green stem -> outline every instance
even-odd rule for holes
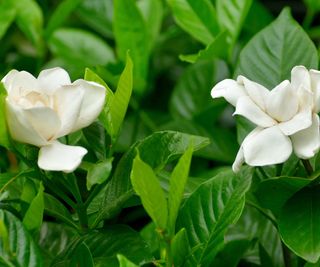
[[[309,160],[301,159],[301,160],[308,175],[309,176],[311,176],[313,172],[313,168]]]
[[[167,267],[171,267],[173,266],[173,262],[171,250],[171,240],[165,240],[166,246],[166,265]]]

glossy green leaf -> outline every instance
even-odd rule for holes
[[[89,248],[86,244],[87,243],[83,242],[79,244],[73,254],[71,260],[71,265],[69,266],[86,267],[93,267],[95,266],[93,260],[92,255]]]
[[[308,68],[312,68],[317,69],[318,63],[318,53],[313,43],[301,27],[292,17],[288,9],[284,9],[277,19],[267,27],[253,37],[241,52],[238,65],[236,71],[236,75],[240,74],[271,89],[285,79],[290,79],[290,73],[292,68],[297,65],[303,65]]]
[[[12,3],[11,1],[2,1],[0,4],[0,15],[1,13],[0,20],[0,39],[2,38],[11,24],[14,20],[16,15],[16,11],[15,7]]]
[[[118,260],[120,265],[119,267],[137,267],[139,266],[135,264],[130,261],[125,257],[122,255],[117,255]]]
[[[155,174],[153,170],[149,165],[142,161],[138,154],[133,161],[133,164],[131,174],[131,179],[132,185],[137,194],[140,196],[143,206],[158,228],[162,229],[166,229],[166,227],[168,216],[168,208],[167,201],[164,195],[164,193],[161,187],[158,179]]]
[[[189,173],[192,155],[193,151],[192,142],[190,146],[187,150],[182,156],[173,170],[170,180],[170,189],[168,199],[168,228],[171,233],[175,233],[175,226],[181,202],[182,201]]]
[[[23,219],[23,223],[27,230],[31,231],[33,230],[40,229],[42,223],[44,210],[44,198],[43,194],[44,190],[42,183],[41,182],[37,193],[37,194],[33,199],[30,204],[28,209]]]
[[[173,261],[176,267],[177,266],[185,266],[183,265],[186,259],[186,256],[189,255],[190,251],[189,243],[187,235],[185,228],[182,228],[174,237],[171,244]]]
[[[109,177],[112,169],[112,164],[113,158],[109,158],[94,164],[89,168],[86,179],[87,181],[87,189],[90,190],[94,184],[101,184],[106,181]]]
[[[138,148],[141,159],[154,169],[159,170],[163,168],[166,164],[185,152],[189,146],[191,141],[193,142],[193,149],[196,151],[208,144],[208,139],[198,136],[194,136],[182,133],[170,131],[164,131],[162,132],[157,132],[142,140],[133,145],[121,159],[116,168],[114,175],[107,185],[104,201],[101,203],[101,207],[93,225],[95,225],[104,218],[110,218],[121,209],[123,205],[129,198],[133,196],[133,191],[130,180],[131,167],[137,150]]]
[[[148,70],[150,49],[150,42],[148,34],[147,26],[140,11],[137,6],[135,1],[127,0],[114,0],[114,15],[113,26],[117,50],[119,58],[124,61],[126,57],[128,49],[134,65],[133,73],[135,88],[141,94],[145,89]]]
[[[255,194],[257,198],[263,207],[269,209],[275,213],[273,214],[279,214],[283,206],[287,200],[304,187],[308,185],[313,180],[309,179],[296,177],[287,177],[283,176],[285,177],[280,177],[268,179],[263,181],[259,184]]]
[[[219,31],[219,28],[216,16],[216,13],[213,6],[209,0],[198,1],[186,0],[166,0],[170,6],[174,16],[176,22],[181,28],[187,32],[193,37],[201,42],[206,45],[210,44]]]
[[[113,5],[113,0],[103,0],[105,1],[97,0],[82,0],[82,4],[77,8],[76,13],[82,21],[95,30],[101,34],[106,37],[113,37],[112,27]]]
[[[174,89],[170,99],[170,112],[176,117],[182,117],[187,119],[191,119],[204,113],[208,114],[212,113],[212,119],[215,115],[215,113],[221,112],[225,106],[224,102],[218,101],[213,101],[210,95],[212,87],[219,81],[227,77],[229,73],[226,64],[221,61],[208,60],[208,61],[199,62],[187,68],[179,80]]]
[[[48,42],[49,47],[52,52],[55,56],[60,57],[69,62],[79,64],[86,67],[90,66],[105,65],[115,61],[114,53],[111,47],[102,39],[96,35],[90,32],[84,30],[69,28],[60,28],[53,32]]]
[[[220,174],[203,184],[187,199],[179,214],[177,225],[181,228],[185,228],[188,235],[191,251],[190,255],[187,257],[185,266],[209,266],[216,255],[223,248],[224,240],[224,236],[229,226],[234,223],[239,219],[245,203],[245,192],[249,189],[251,181],[251,176],[248,172],[241,175],[235,175],[231,170]]]
[[[278,222],[280,235],[285,244],[296,254],[309,262],[314,263],[318,261],[320,257],[320,204],[319,187],[310,187],[302,190],[293,195],[285,204],[282,208]]]
[[[33,267],[37,267],[42,266],[42,259],[38,249],[31,236],[28,231],[24,228],[23,224],[14,216],[10,213],[4,210],[0,210],[0,220],[3,221],[7,229],[9,244],[9,250],[6,249],[1,238],[0,241],[0,255],[14,266]]]
[[[217,18],[221,29],[226,30],[229,34],[229,42],[232,48],[236,41],[239,35],[248,12],[252,3],[252,0],[230,0],[232,1],[216,0]]]
[[[77,7],[83,0],[63,0],[59,5],[54,11],[49,20],[47,26],[45,30],[45,34],[46,36],[50,36],[53,32],[56,29],[61,26],[68,17]]]
[[[132,92],[133,86],[133,63],[128,52],[127,54],[126,65],[120,77],[117,88],[112,101],[110,104],[110,113],[112,125],[112,131],[111,135],[114,139],[119,134],[120,128],[123,122],[129,103]]]
[[[42,54],[43,52],[43,42],[42,38],[43,26],[43,16],[41,8],[35,0],[20,0],[18,1],[12,1],[16,8],[16,22],[18,26],[21,30],[33,43],[36,47],[39,53]]]

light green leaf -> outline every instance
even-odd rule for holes
[[[6,90],[4,87],[3,83],[0,82],[0,145],[6,148],[9,148],[10,146],[9,132],[8,131],[6,119],[6,99],[7,95]]]
[[[0,4],[0,15],[1,13],[0,20],[0,39],[2,38],[11,24],[14,20],[16,15],[16,11],[15,7],[12,3],[11,1],[1,1]]]
[[[189,172],[193,150],[192,144],[182,156],[173,170],[170,180],[170,189],[168,199],[168,228],[171,233],[175,233],[175,226],[181,202],[182,201],[189,173]]]
[[[200,186],[186,201],[179,214],[177,225],[181,228],[185,228],[189,239],[191,253],[186,260],[186,266],[209,266],[214,258],[224,245],[224,236],[229,226],[238,220],[242,212],[245,202],[245,192],[249,189],[251,181],[251,174],[246,172],[241,175],[235,175],[231,170],[220,174]]]
[[[73,64],[74,65],[80,64],[86,67],[90,66],[105,65],[111,62],[115,61],[114,53],[111,47],[102,39],[96,35],[90,32],[84,30],[69,28],[59,28],[58,30],[54,31],[49,40],[48,39],[48,44],[50,49],[55,56],[63,58],[64,60]]]
[[[54,11],[49,20],[47,26],[45,30],[45,34],[48,38],[51,35],[54,30],[61,26],[68,17],[77,7],[83,0],[63,0]]]
[[[109,158],[94,164],[89,168],[86,179],[87,181],[87,189],[90,190],[94,184],[101,184],[106,181],[109,177],[112,169],[112,164],[113,158]]]
[[[120,77],[117,88],[112,101],[110,104],[110,113],[112,125],[112,132],[110,133],[113,139],[115,139],[119,133],[121,125],[122,125],[128,106],[132,92],[133,84],[133,63],[128,52],[127,57],[126,65]]]
[[[113,26],[117,50],[120,59],[124,61],[126,58],[127,51],[129,50],[135,67],[133,71],[134,82],[137,93],[141,93],[145,90],[146,84],[146,80],[148,71],[150,48],[151,47],[146,23],[143,18],[141,13],[138,8],[135,1],[127,0],[114,0],[114,15]]]
[[[137,267],[139,266],[135,264],[130,261],[125,257],[124,256],[119,254],[118,256],[117,254],[118,262],[119,260],[120,267]]]
[[[313,263],[317,262],[320,257],[320,204],[319,187],[310,187],[302,190],[293,195],[285,204],[282,209],[278,221],[280,234],[284,242],[293,252],[307,261]]]
[[[37,195],[35,196],[31,202],[27,211],[23,219],[23,223],[27,230],[31,231],[33,230],[40,229],[42,223],[44,210],[44,198],[43,194],[44,188],[41,182],[40,184]]]
[[[133,161],[133,164],[131,174],[131,179],[132,185],[134,189],[140,197],[144,208],[157,226],[159,228],[164,230],[166,227],[168,216],[168,209],[167,201],[165,197],[159,181],[151,167],[140,159],[139,154],[138,154]]]
[[[221,29],[226,30],[229,34],[229,43],[232,50],[242,28],[244,22],[249,10],[253,0],[232,0],[228,1],[222,0],[217,0],[216,2],[217,16]]]
[[[24,0],[14,1],[11,2],[14,3],[17,12],[16,17],[16,22],[18,26],[21,30],[33,43],[36,47],[39,54],[43,54],[43,42],[42,38],[43,24],[43,16],[41,8],[35,0]]]
[[[317,69],[318,65],[318,53],[315,46],[308,36],[301,27],[292,17],[288,9],[284,9],[276,20],[267,27],[253,37],[241,52],[238,65],[236,69],[236,76],[241,74],[252,80],[261,84],[271,90],[282,81],[286,79],[290,79],[291,70],[294,66],[303,65],[307,68],[312,68]]]
[[[31,236],[28,231],[24,228],[23,224],[14,216],[10,213],[4,210],[0,210],[0,221],[3,221],[7,229],[9,242],[9,252],[5,247],[1,239],[0,240],[0,255],[14,266],[33,267],[37,267],[42,266],[42,258],[38,249]]]
[[[216,16],[216,13],[213,6],[209,0],[198,1],[188,0],[166,0],[170,6],[174,16],[176,23],[184,30],[190,34],[190,35],[204,44],[207,45],[214,41],[214,37],[219,33],[219,28]]]
[[[189,243],[187,235],[186,230],[185,228],[182,228],[174,237],[172,240],[172,251],[173,259],[175,266],[185,266],[183,265],[185,261],[187,256],[189,255],[190,251]]]

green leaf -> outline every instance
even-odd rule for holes
[[[185,228],[182,228],[174,237],[172,240],[172,251],[173,259],[175,266],[183,266],[184,263],[187,255],[189,255],[190,251],[189,243],[187,235]]]
[[[164,230],[166,227],[168,216],[168,209],[167,201],[165,197],[159,181],[151,167],[140,159],[139,154],[134,158],[131,174],[131,179],[132,185],[134,189],[140,197],[144,208],[157,226],[159,228]]]
[[[74,66],[79,64],[86,67],[90,66],[105,65],[111,62],[115,61],[114,53],[111,47],[102,39],[96,35],[90,32],[84,30],[69,28],[59,28],[58,30],[54,31],[49,40],[48,39],[48,44],[50,49],[55,56],[63,58],[64,60],[73,64]]]
[[[146,23],[143,18],[141,13],[138,8],[135,1],[127,0],[114,0],[114,15],[113,26],[117,50],[120,59],[124,61],[126,58],[127,51],[129,50],[135,67],[133,71],[134,82],[137,93],[141,93],[145,90],[146,84],[146,80],[148,71],[150,48],[151,47]]]
[[[61,26],[68,17],[77,7],[83,0],[63,0],[54,11],[49,20],[47,26],[45,30],[45,34],[48,38],[51,35],[54,30]]]
[[[0,6],[0,12],[1,16],[0,17],[0,39],[2,38],[11,24],[14,20],[16,15],[16,11],[15,7],[12,3],[11,1],[1,1]]]
[[[113,5],[113,0],[103,0],[105,1],[97,0],[82,0],[82,4],[77,8],[76,13],[79,16],[81,20],[93,29],[105,37],[113,37],[112,27]]]
[[[170,111],[174,116],[179,118],[182,117],[188,119],[193,119],[204,114],[203,113],[207,114],[213,119],[216,113],[220,114],[225,107],[225,102],[221,101],[213,101],[210,95],[212,87],[219,81],[229,76],[228,68],[224,62],[216,60],[209,60],[207,61],[202,61],[188,67],[183,74],[176,85],[171,96],[169,106],[170,104]]]
[[[166,0],[170,6],[174,16],[176,22],[181,28],[187,32],[193,37],[201,42],[206,45],[210,44],[214,39],[214,37],[218,34],[219,30],[218,21],[217,23],[216,13],[213,6],[209,0],[198,1],[188,0]]]
[[[179,160],[173,171],[171,175],[170,182],[170,189],[168,199],[168,228],[171,233],[175,233],[175,226],[181,202],[182,201],[189,173],[193,149],[191,144],[187,150]]]
[[[33,230],[40,229],[42,222],[43,218],[44,206],[44,198],[43,194],[44,188],[41,182],[40,184],[37,195],[35,196],[30,204],[28,209],[23,219],[23,223],[27,230],[31,231]]]
[[[87,181],[87,189],[90,190],[94,184],[101,184],[106,181],[109,177],[112,169],[112,164],[113,158],[108,158],[90,166],[89,170],[88,171],[86,179]]]
[[[281,209],[288,199],[294,195],[297,192],[309,184],[313,180],[309,179],[296,177],[287,177],[283,176],[285,177],[280,177],[268,179],[263,181],[259,184],[255,194],[260,203],[263,207],[271,210],[275,215],[280,214]]]
[[[31,40],[36,47],[39,54],[41,55],[43,52],[43,42],[42,38],[43,24],[43,16],[42,11],[36,1],[32,0],[21,0],[17,1],[13,1],[17,11],[16,18],[16,22],[21,31]]]
[[[133,63],[128,52],[127,54],[126,65],[120,77],[117,88],[112,101],[110,104],[110,113],[112,125],[112,132],[111,134],[112,138],[116,138],[119,133],[121,125],[122,125],[129,103],[132,92],[133,84]]]
[[[186,266],[209,266],[214,258],[224,245],[224,236],[229,226],[238,220],[242,212],[245,202],[245,192],[249,189],[251,181],[251,176],[248,172],[241,175],[235,175],[231,170],[220,174],[200,186],[186,201],[179,214],[177,225],[181,228],[185,228],[188,235],[191,251],[186,261]]]
[[[9,242],[9,250],[6,250],[4,244],[0,238],[0,256],[9,261],[14,266],[33,267],[37,267],[42,266],[42,259],[38,249],[31,236],[28,231],[24,228],[23,224],[14,216],[10,213],[4,210],[0,210],[0,220],[3,221],[7,229]]]
[[[316,47],[301,27],[292,17],[288,9],[284,9],[276,20],[267,27],[253,37],[241,52],[238,64],[234,75],[243,75],[250,79],[263,85],[269,89],[271,89],[285,79],[290,79],[290,73],[292,68],[297,65],[303,65],[307,68],[312,68],[317,69],[318,63],[318,53]]]
[[[237,39],[242,28],[244,22],[249,10],[253,0],[233,0],[229,1],[221,0],[216,0],[217,18],[221,29],[226,30],[229,34],[230,44],[232,49]]]
[[[104,202],[102,200],[101,207],[93,224],[96,225],[104,218],[111,218],[121,209],[123,205],[129,198],[133,196],[133,191],[130,179],[131,167],[136,154],[136,150],[138,148],[141,159],[149,165],[150,165],[152,169],[159,170],[163,168],[166,164],[185,152],[189,146],[192,139],[193,141],[193,150],[198,150],[208,144],[208,139],[203,137],[190,135],[182,133],[170,131],[164,131],[162,132],[157,132],[134,144],[120,160],[116,168],[114,175],[107,185]]]
[[[71,265],[69,266],[86,267],[93,267],[95,266],[93,260],[89,247],[87,246],[85,242],[83,242],[78,245],[73,254],[71,260]]]
[[[6,90],[4,87],[3,83],[0,82],[0,145],[6,148],[10,148],[10,139],[8,130],[7,126],[6,117],[6,99],[7,95]],[[1,9],[1,5],[0,7]]]
[[[146,243],[139,234],[127,226],[123,225],[109,225],[107,229],[102,229],[94,231],[76,239],[70,244],[68,248],[57,257],[51,267],[59,267],[70,266],[70,258],[73,254],[79,243],[83,242],[87,245],[91,252],[95,265],[101,267],[118,267],[119,263],[117,259],[117,255],[121,254],[133,263],[138,264],[145,262],[151,261],[153,258]]]
[[[311,187],[303,189],[295,194],[286,202],[281,211],[280,216],[278,221],[280,234],[284,242],[293,252],[307,261],[313,263],[317,262],[320,257],[320,205],[319,186],[315,187]]]
[[[139,266],[135,264],[130,261],[125,257],[124,256],[119,254],[118,256],[117,254],[118,262],[119,260],[120,267],[137,267]]]
[[[0,194],[5,191],[8,186],[17,179],[25,176],[34,172],[33,170],[26,170],[28,171],[23,171],[19,173],[9,173],[11,172],[5,173],[1,173],[0,176]]]

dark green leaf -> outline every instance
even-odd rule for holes
[[[228,227],[239,219],[245,202],[245,192],[249,189],[251,181],[251,176],[248,172],[240,176],[229,171],[219,174],[207,182],[202,184],[186,201],[179,214],[177,225],[181,228],[185,228],[190,242],[191,252],[186,261],[186,266],[209,266],[216,255],[222,249],[224,242],[224,236]]]
[[[71,266],[80,267],[93,267],[95,266],[93,260],[89,247],[87,246],[85,242],[83,242],[78,245],[73,254],[71,260]]]
[[[318,53],[313,43],[296,21],[292,18],[288,9],[284,9],[277,19],[271,24],[256,35],[250,41],[241,52],[238,65],[236,71],[236,75],[240,74],[271,89],[284,80],[290,78],[290,73],[292,68],[297,65],[303,65],[308,68],[312,68],[317,69],[318,63]]]

